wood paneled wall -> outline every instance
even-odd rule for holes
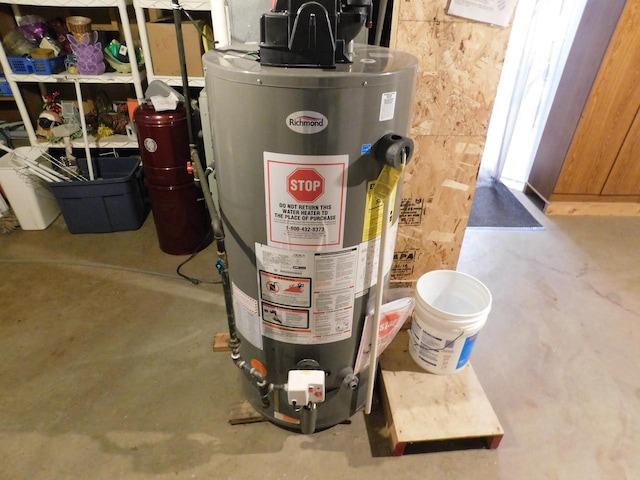
[[[414,54],[420,61],[411,135],[417,145],[414,156],[406,171],[400,222],[392,276],[393,284],[411,284],[429,270],[456,268],[473,198],[482,153],[508,41],[510,30],[446,15],[447,0],[396,0],[390,47]]]

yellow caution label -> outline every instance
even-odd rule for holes
[[[391,198],[392,204],[390,210],[389,226],[392,224],[393,212],[397,190],[397,186],[405,167],[398,169],[389,165],[385,165],[377,179],[367,183],[367,191],[362,241],[365,242],[381,236],[382,231],[384,208],[384,201]]]
[[[367,182],[367,191],[362,241],[366,242],[381,236],[382,228],[384,200],[376,196],[374,192],[376,186],[377,180]],[[390,192],[390,196],[395,199],[397,187],[397,183]],[[392,224],[394,204],[393,206],[392,204],[390,212],[389,225]]]
[[[401,177],[404,168],[398,169],[389,165],[385,165],[375,183],[375,186],[373,190],[373,195],[383,200],[388,199],[396,190],[397,185]]]

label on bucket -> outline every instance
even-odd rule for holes
[[[477,334],[467,337],[464,332],[452,332],[446,333],[433,328],[425,329],[414,318],[411,328],[409,350],[412,357],[420,367],[432,373],[441,374],[453,373],[466,364],[473,348]]]
[[[476,332],[473,336],[467,337],[464,343],[456,368],[460,368],[464,366],[468,361],[478,335]]]

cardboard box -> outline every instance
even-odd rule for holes
[[[180,76],[181,74],[175,26],[172,21],[167,22],[163,20],[159,22],[150,22],[146,24],[152,65],[155,75]],[[188,77],[203,77],[202,55],[204,54],[204,45],[200,34],[191,22],[182,22],[182,28]],[[206,24],[202,21],[197,21],[202,29]]]

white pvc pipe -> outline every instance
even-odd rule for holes
[[[226,0],[211,0],[211,5],[212,19],[215,43],[214,48],[228,47],[231,43],[228,8]]]
[[[86,122],[82,95],[80,82],[77,80],[74,81],[78,105],[79,115],[80,119],[84,142],[84,146],[89,177],[89,180],[95,180],[95,175],[93,169],[93,163],[92,161]]]
[[[380,246],[379,258],[375,296],[375,308],[370,331],[371,344],[369,368],[369,380],[365,408],[365,413],[370,415],[372,408],[375,380],[377,369],[378,345],[381,312],[384,290],[384,279],[386,260],[386,255],[388,248],[388,227],[391,208],[391,201],[395,200],[388,196],[384,201],[383,205],[382,228]]]

